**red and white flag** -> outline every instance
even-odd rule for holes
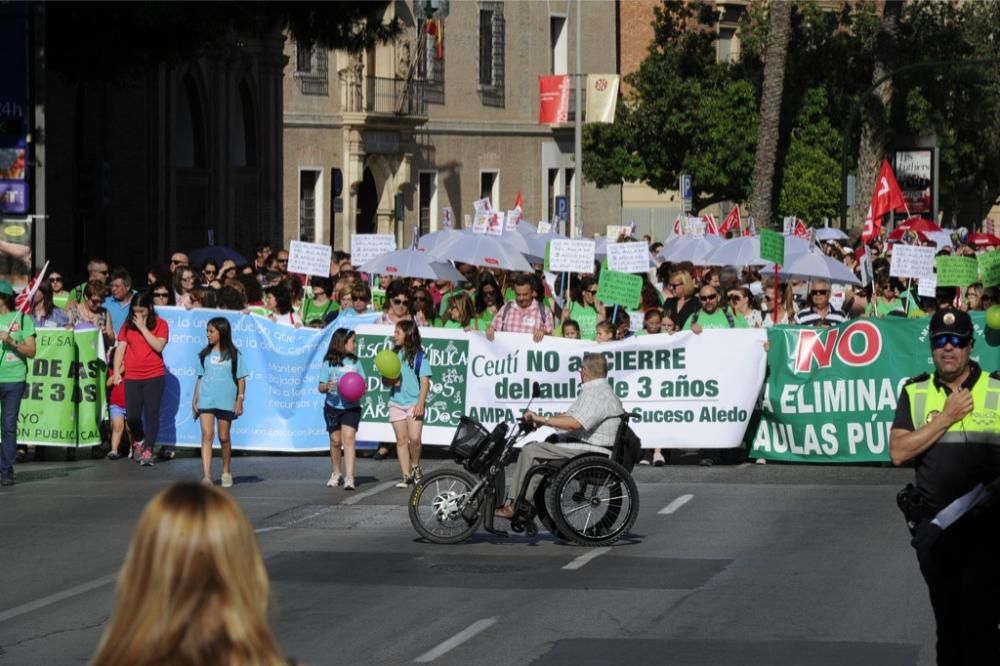
[[[797,218],[793,230],[793,235],[807,240],[810,238],[810,233],[808,227],[804,224],[802,220],[798,219]]]
[[[683,224],[681,216],[678,214],[673,228],[673,232],[675,236],[683,234]]]
[[[904,197],[896,180],[892,169],[887,160],[883,160],[875,185],[861,240],[866,243],[881,234],[881,217],[893,211],[902,210],[909,214]]]
[[[519,210],[523,210],[523,199],[522,192],[519,190],[517,194],[515,202],[514,207]]]
[[[738,205],[734,206],[724,219],[722,224],[718,231],[720,236],[725,236],[730,232],[739,233],[742,227],[742,222]]]
[[[38,289],[42,282],[43,277],[50,262],[46,262],[40,272],[32,279],[21,293],[16,296],[15,301],[15,309],[20,312],[26,314],[30,314],[32,308],[33,298],[35,293]]]
[[[709,214],[705,214],[703,217],[705,224],[704,234],[708,235],[719,235],[719,232],[715,217]]]
[[[539,124],[559,124],[568,122],[569,96],[569,75],[555,75],[539,76]]]

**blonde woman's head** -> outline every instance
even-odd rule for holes
[[[235,500],[217,488],[193,483],[179,483],[154,496],[141,516],[119,577],[115,609],[92,664],[98,665],[199,664],[285,664],[267,621],[266,614],[270,593],[269,582],[253,530]]]
[[[673,291],[673,296],[680,298],[690,298],[694,295],[695,289],[695,284],[691,275],[688,271],[680,270],[671,274],[669,283]]]

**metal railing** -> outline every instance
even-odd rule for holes
[[[366,77],[365,112],[379,114],[404,115],[426,115],[426,105],[423,82],[419,81],[379,77]]]

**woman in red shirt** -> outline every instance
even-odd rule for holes
[[[115,385],[126,379],[125,390],[127,421],[133,437],[133,459],[145,466],[153,466],[153,451],[158,433],[160,417],[160,404],[164,387],[165,367],[161,354],[169,339],[168,323],[156,316],[152,294],[147,290],[133,296],[125,326],[120,329],[114,357],[112,381]],[[162,452],[164,457],[173,458],[171,450]]]

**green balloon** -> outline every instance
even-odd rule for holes
[[[994,305],[987,309],[985,317],[987,327],[995,330],[1000,329],[1000,305]]]
[[[380,375],[388,379],[393,380],[397,379],[401,373],[401,365],[398,357],[396,353],[388,349],[385,349],[377,353],[375,360],[375,366]]]

